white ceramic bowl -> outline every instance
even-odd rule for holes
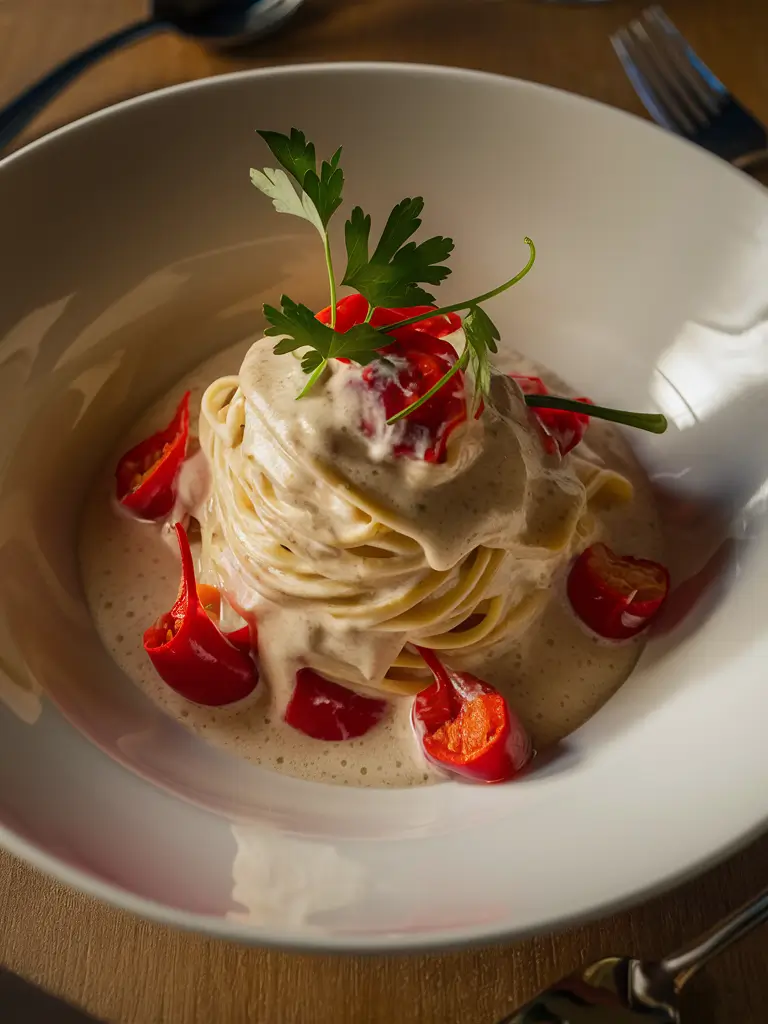
[[[765,611],[768,547],[763,531],[768,463],[768,198],[751,180],[704,153],[626,114],[545,88],[477,73],[412,66],[350,64],[258,71],[189,84],[130,101],[60,130],[0,163],[0,697],[0,838],[11,849],[77,886],[150,917],[242,940],[317,948],[404,949],[513,936],[601,913],[675,882],[751,837],[766,824],[768,769]],[[711,581],[683,622],[652,643],[630,681],[560,752],[516,785],[481,788],[452,784],[407,791],[350,790],[278,777],[206,747],[144,700],[101,650],[82,597],[74,541],[83,489],[119,434],[144,406],[203,356],[258,329],[260,304],[290,280],[309,304],[323,298],[323,269],[308,226],[277,216],[249,185],[248,168],[263,157],[255,127],[303,127],[325,154],[343,142],[349,196],[379,217],[404,195],[426,196],[426,229],[453,235],[457,243],[450,294],[478,293],[521,263],[525,233],[538,242],[539,263],[524,285],[497,300],[492,310],[506,338],[608,404],[665,411],[674,423],[666,437],[634,437],[651,471],[693,504],[670,503],[678,530],[706,498],[728,514],[733,541],[688,590]]]

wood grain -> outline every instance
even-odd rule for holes
[[[446,955],[395,957],[318,957],[242,948],[146,923],[58,885],[7,855],[0,855],[0,964],[115,1024],[412,1024],[489,1024],[559,975],[608,951],[658,955],[705,927],[763,887],[768,871],[767,837],[706,876],[630,912],[567,933],[518,944]],[[123,98],[185,80],[246,67],[326,59],[375,59],[420,61],[482,68],[556,85],[637,112],[642,112],[607,43],[608,34],[643,6],[629,0],[591,7],[554,6],[529,0],[306,0],[305,11],[288,32],[233,56],[208,52],[190,41],[167,34],[133,46],[89,72],[45,111],[21,141]],[[145,12],[141,0],[0,0],[0,104],[57,61]],[[762,0],[667,0],[666,9],[702,55],[747,105],[768,122],[768,5]],[[768,942],[758,932],[711,967],[696,983],[689,1002],[691,1024],[764,1024],[768,1017]]]

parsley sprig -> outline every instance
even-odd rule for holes
[[[329,222],[342,202],[344,175],[340,166],[341,148],[317,169],[316,149],[302,131],[292,128],[289,135],[268,131],[258,131],[281,167],[250,170],[252,184],[271,199],[276,211],[299,217],[314,225],[321,237],[328,271],[330,298],[330,326],[318,322],[309,308],[282,295],[280,309],[265,304],[264,310],[269,326],[267,336],[285,336],[273,349],[278,354],[308,348],[300,365],[310,378],[297,397],[304,397],[322,375],[330,359],[344,356],[364,365],[375,357],[377,349],[389,344],[369,323],[377,306],[410,306],[433,303],[435,297],[421,285],[439,285],[451,272],[444,264],[454,247],[452,239],[436,235],[418,244],[411,238],[420,227],[424,202],[421,197],[408,198],[394,206],[372,255],[369,251],[372,220],[359,206],[354,208],[345,226],[347,265],[342,283],[356,289],[370,303],[365,323],[343,334],[335,331],[337,292],[328,229]]]
[[[337,293],[328,229],[328,225],[343,201],[344,174],[340,166],[341,148],[318,166],[315,147],[302,132],[292,127],[289,135],[268,131],[258,131],[280,166],[276,168],[251,169],[251,182],[271,199],[276,210],[309,221],[321,235],[328,274],[330,295],[330,325],[322,324],[308,307],[283,295],[280,308],[264,305],[268,336],[281,336],[274,348],[276,355],[306,349],[300,364],[308,379],[297,398],[304,397],[322,375],[330,359],[344,357],[364,365],[377,358],[379,349],[389,344],[387,335],[400,328],[452,312],[464,312],[465,349],[444,376],[425,394],[388,420],[389,424],[406,417],[427,402],[458,373],[470,365],[475,385],[475,413],[490,390],[492,371],[491,355],[496,355],[500,332],[482,305],[521,281],[535,264],[535,244],[526,236],[529,253],[527,264],[510,280],[475,298],[434,309],[376,329],[369,323],[377,306],[392,308],[434,304],[434,297],[423,285],[439,286],[451,272],[445,264],[455,246],[452,239],[437,235],[417,244],[412,238],[421,225],[424,202],[421,197],[403,199],[390,213],[376,247],[370,255],[371,216],[355,206],[345,225],[347,263],[342,283],[362,294],[369,304],[366,320],[343,334],[335,330]],[[661,434],[668,423],[662,415],[636,413],[602,407],[548,395],[525,395],[529,407],[574,411]]]
[[[329,161],[323,161],[318,174],[315,147],[300,130],[292,128],[289,136],[271,131],[258,131],[283,169],[265,168],[261,170],[251,168],[250,174],[252,183],[272,200],[277,212],[290,214],[309,221],[318,231],[322,239],[329,280],[331,315],[331,328],[336,326],[336,285],[328,229],[328,225],[333,215],[342,203],[344,176],[339,164],[342,150],[338,148]],[[299,185],[299,194],[288,175]]]

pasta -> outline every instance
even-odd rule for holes
[[[195,513],[201,522],[203,570],[241,612],[259,614],[261,652],[288,630],[304,632],[303,662],[333,679],[366,689],[413,693],[424,687],[425,671],[421,658],[406,647],[409,642],[467,660],[509,642],[535,619],[558,572],[595,535],[594,505],[631,498],[632,487],[624,477],[582,456],[547,460],[535,442],[519,392],[505,377],[494,381],[494,413],[464,426],[444,465],[427,467],[412,460],[376,460],[375,442],[347,429],[360,399],[348,385],[349,370],[338,364],[323,390],[295,405],[302,375],[298,367],[272,357],[270,342],[256,342],[237,376],[219,378],[203,395],[199,438],[210,467],[212,483],[204,508]]]

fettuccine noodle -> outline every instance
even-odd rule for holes
[[[359,368],[336,365],[325,384],[297,403],[304,377],[296,361],[272,355],[273,338],[253,345],[238,375],[219,379],[208,388],[202,401],[200,439],[211,473],[210,493],[198,515],[202,533],[201,565],[209,578],[224,589],[235,609],[258,620],[260,652],[266,666],[288,655],[336,680],[367,689],[413,693],[425,685],[421,658],[406,646],[411,642],[466,660],[509,642],[534,622],[558,573],[595,534],[594,505],[632,497],[627,479],[581,456],[545,456],[517,387],[504,377],[494,379],[492,405],[480,420],[466,424],[450,439],[447,462],[437,465],[410,459],[389,459],[355,427],[360,417],[358,393],[347,385]]]

